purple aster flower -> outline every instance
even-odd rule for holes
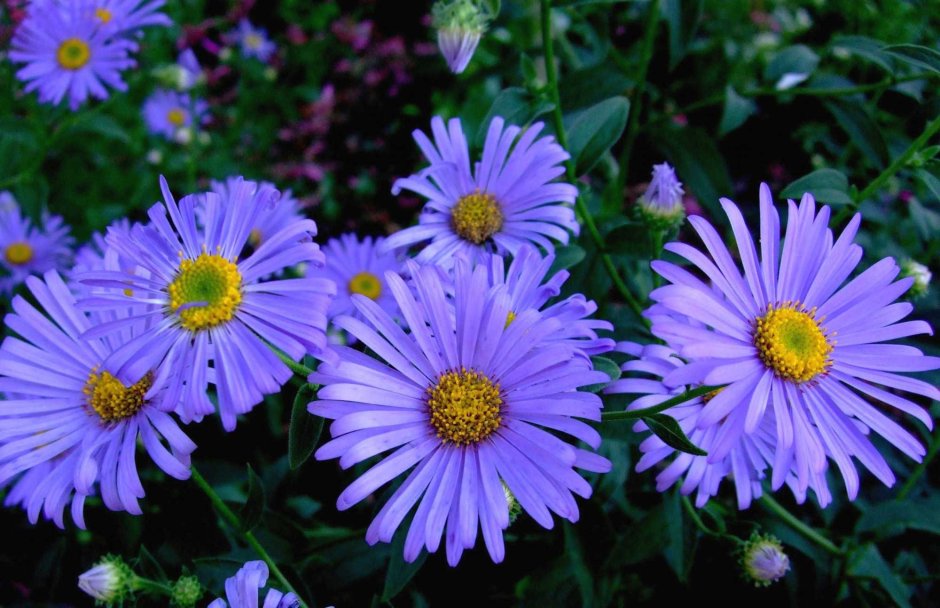
[[[121,78],[121,71],[136,64],[127,54],[138,47],[133,41],[112,37],[89,12],[84,2],[73,2],[63,6],[51,0],[36,0],[29,5],[28,13],[15,32],[9,55],[13,62],[27,64],[17,72],[17,77],[26,84],[27,93],[38,89],[40,102],[58,105],[67,94],[71,110],[75,110],[90,96],[100,99],[108,98],[107,86],[124,92],[128,88]]]
[[[148,128],[152,133],[160,135],[171,141],[176,141],[181,129],[192,129],[193,125],[203,124],[207,119],[208,104],[204,101],[199,99],[192,100],[188,94],[162,89],[158,89],[144,101],[142,110],[143,116]]]
[[[196,446],[157,404],[169,396],[160,381],[168,372],[158,367],[126,373],[127,351],[121,347],[148,329],[146,324],[131,325],[110,336],[86,339],[83,335],[93,327],[141,313],[131,307],[104,313],[81,314],[68,287],[54,270],[43,278],[29,277],[25,283],[39,305],[39,309],[17,295],[3,323],[18,336],[7,337],[0,347],[0,390],[9,397],[0,403],[0,486],[19,477],[7,498],[8,504],[22,504],[34,524],[40,512],[62,528],[64,507],[71,501],[71,515],[76,524],[84,528],[83,507],[86,496],[94,494],[96,482],[107,508],[141,514],[138,500],[144,496],[134,457],[139,440],[153,461],[168,474],[180,480],[189,478],[189,456]]]
[[[428,240],[433,241],[415,257],[420,262],[452,266],[455,254],[464,252],[472,258],[485,251],[508,252],[514,255],[523,244],[536,244],[546,251],[553,251],[552,240],[567,244],[570,232],[577,234],[579,227],[571,206],[577,194],[576,188],[569,184],[551,181],[564,173],[563,162],[570,156],[550,137],[537,138],[544,124],[536,123],[524,131],[515,125],[504,128],[503,118],[495,117],[490,124],[481,159],[471,170],[467,143],[459,119],[452,119],[446,128],[440,116],[432,119],[433,145],[422,131],[414,131],[414,138],[431,164],[428,168],[417,174],[396,181],[392,189],[395,195],[405,188],[430,199],[419,218],[419,225],[404,229],[388,238],[383,247],[388,250],[408,246]]]
[[[70,230],[60,216],[43,213],[40,225],[34,226],[30,219],[22,216],[20,209],[14,198],[7,192],[0,192],[0,265],[0,294],[8,295],[29,276],[40,274],[53,269],[64,269],[71,261],[73,239],[69,234]]]
[[[242,19],[239,23],[238,28],[233,37],[240,46],[242,55],[247,58],[253,57],[258,59],[263,62],[267,62],[276,51],[277,47],[268,37],[267,31],[263,28],[258,28],[254,26],[246,19]]]
[[[596,303],[588,300],[581,294],[576,294],[548,306],[548,301],[559,295],[562,287],[570,275],[566,270],[559,271],[547,278],[555,257],[552,252],[543,258],[532,246],[523,245],[507,268],[505,258],[499,255],[485,254],[480,258],[480,264],[487,268],[490,285],[505,285],[510,299],[510,311],[507,323],[511,322],[522,311],[532,309],[540,311],[544,316],[561,321],[561,328],[547,339],[563,343],[588,356],[601,354],[612,350],[615,343],[611,338],[598,338],[596,330],[613,331],[613,325],[605,320],[587,318],[598,310]]]
[[[438,46],[451,71],[456,74],[462,73],[471,59],[477,47],[491,17],[481,4],[473,0],[441,0],[432,6],[433,25],[437,30]]]
[[[269,574],[268,566],[261,560],[246,562],[233,577],[228,578],[225,583],[225,595],[226,599],[218,598],[209,604],[207,608],[258,608],[259,592],[266,584]],[[298,597],[292,593],[285,593],[271,588],[266,595],[263,604],[263,608],[298,608],[302,605]]]
[[[366,322],[344,315],[334,321],[382,359],[378,360],[347,347],[338,346],[339,363],[323,363],[309,380],[323,386],[309,409],[313,414],[335,420],[330,428],[333,439],[315,452],[319,460],[338,458],[343,469],[393,449],[341,493],[336,504],[341,511],[353,506],[396,477],[411,471],[373,520],[366,533],[367,543],[389,542],[407,514],[417,505],[404,545],[404,560],[414,561],[423,547],[436,552],[446,531],[447,562],[456,566],[464,550],[474,547],[479,527],[492,560],[500,562],[505,554],[502,532],[509,524],[509,504],[501,480],[525,511],[546,529],[553,526],[552,512],[572,522],[579,518],[574,494],[588,498],[592,487],[574,469],[607,472],[611,463],[593,452],[570,445],[553,433],[560,432],[581,440],[596,450],[601,440],[597,431],[577,418],[600,420],[601,400],[590,392],[578,392],[577,387],[608,381],[607,375],[594,369],[569,346],[545,339],[561,328],[561,322],[528,308],[506,324],[511,302],[505,286],[490,288],[484,267],[471,270],[465,259],[457,261],[452,305],[438,268],[407,263],[418,298],[398,275],[387,272],[386,279],[408,327],[404,332],[377,303],[359,294],[351,298]]]
[[[193,88],[201,82],[205,80],[205,76],[194,52],[191,48],[187,48],[178,56],[177,65],[179,69],[177,88],[181,90],[189,90]]]
[[[226,199],[215,193],[186,196],[177,204],[163,178],[160,183],[165,202],[155,204],[148,213],[152,224],[134,226],[129,235],[113,230],[107,236],[108,245],[124,258],[138,261],[138,271],[107,270],[86,273],[76,278],[90,286],[107,288],[107,292],[82,301],[90,309],[112,310],[133,302],[154,305],[147,315],[159,318],[150,330],[125,346],[134,356],[127,359],[127,370],[151,369],[164,360],[169,393],[183,396],[178,412],[186,423],[216,411],[205,390],[211,382],[216,387],[223,426],[227,431],[235,429],[237,415],[250,411],[267,394],[276,393],[292,373],[270,348],[273,344],[295,361],[308,353],[321,358],[330,356],[326,342],[326,311],[336,286],[324,278],[263,279],[298,264],[322,265],[324,258],[312,237],[316,234],[316,223],[308,219],[293,222],[262,242],[248,257],[238,259],[263,214],[272,213],[279,197],[276,189],[238,181],[229,188]],[[88,333],[93,336],[122,330],[137,319],[130,318],[99,326]],[[204,205],[204,225],[197,224],[196,206]]]
[[[122,36],[140,34],[140,30],[145,27],[156,26],[166,27],[172,25],[172,21],[164,14],[158,11],[165,5],[165,0],[79,0],[86,8],[103,30],[112,36]]]
[[[666,415],[673,417],[693,444],[709,453],[729,439],[734,443],[725,457],[712,462],[706,457],[677,451],[655,435],[650,435],[639,445],[642,456],[635,467],[638,472],[643,472],[671,458],[672,462],[660,470],[656,477],[656,490],[663,492],[681,480],[680,491],[685,495],[696,493],[695,505],[702,508],[718,491],[722,481],[729,477],[735,485],[738,507],[743,510],[749,507],[752,500],[762,495],[762,483],[769,469],[773,469],[772,489],[777,490],[784,482],[790,487],[799,503],[805,502],[806,492],[800,486],[793,468],[791,455],[785,450],[777,450],[776,421],[773,411],[768,411],[755,432],[737,437],[727,432],[735,427],[735,416],[746,415],[743,409],[724,420],[703,429],[696,427],[703,408],[721,389],[713,393],[687,401],[666,411]],[[653,344],[645,346],[628,342],[617,344],[617,350],[638,358],[622,364],[624,372],[643,376],[621,378],[605,388],[604,393],[641,395],[630,403],[627,410],[636,410],[655,406],[696,386],[667,387],[661,379],[686,365],[669,346]],[[812,475],[808,486],[815,492],[819,505],[826,506],[832,500],[822,471]],[[635,432],[649,431],[648,426],[641,420],[634,425]],[[784,464],[774,468],[777,459]]]
[[[817,209],[812,196],[806,195],[798,206],[790,200],[786,236],[781,244],[779,219],[766,184],[760,191],[760,258],[737,205],[726,199],[721,199],[736,241],[743,274],[714,228],[700,216],[689,221],[702,239],[708,255],[684,243],[671,243],[665,248],[692,263],[711,281],[712,287],[676,264],[657,260],[651,265],[671,284],[652,291],[651,298],[659,304],[652,326],[653,333],[671,344],[690,364],[664,376],[666,386],[691,384],[728,385],[702,408],[695,427],[703,430],[724,421],[725,439],[712,447],[707,461],[714,464],[726,458],[740,438],[758,433],[765,417],[772,411],[776,424],[775,470],[794,468],[800,491],[805,491],[827,466],[827,456],[839,467],[850,499],[857,495],[859,480],[853,457],[889,487],[896,480],[892,470],[867,435],[872,430],[911,458],[920,461],[926,452],[920,442],[879,407],[884,406],[909,414],[932,429],[932,418],[923,408],[888,388],[940,400],[940,391],[931,384],[896,373],[938,369],[940,358],[926,356],[913,346],[884,343],[932,331],[924,321],[902,321],[913,309],[912,304],[894,301],[912,286],[913,278],[896,279],[900,269],[892,258],[883,259],[847,282],[863,253],[853,241],[861,219],[857,213],[837,239],[828,228],[829,207]]]
[[[337,286],[337,294],[328,311],[328,316],[333,319],[341,315],[349,315],[362,319],[351,299],[354,294],[359,294],[374,301],[391,316],[398,317],[398,310],[394,298],[386,282],[385,276],[387,272],[401,273],[403,264],[397,252],[379,253],[384,238],[365,237],[361,242],[355,234],[343,234],[338,238],[330,239],[322,249],[327,261],[323,268],[310,273],[310,276],[323,276],[335,282]]]
[[[275,206],[268,212],[259,214],[249,234],[249,244],[254,248],[258,247],[283,229],[297,222],[304,220],[304,215],[301,211],[299,200],[292,196],[291,190],[284,190]],[[211,190],[221,196],[223,201],[240,201],[244,204],[253,205],[260,205],[264,204],[262,197],[267,189],[277,189],[272,182],[244,180],[240,177],[229,177],[223,182],[211,180]],[[252,198],[241,198],[233,197],[229,194],[241,181],[249,187],[253,188]],[[197,212],[203,222],[204,210],[200,208]]]

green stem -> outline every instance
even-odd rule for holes
[[[559,144],[567,150],[567,136],[564,128],[554,53],[551,25],[551,0],[541,0],[541,29],[548,87],[554,105],[553,114],[553,122]],[[591,238],[598,250],[603,264],[617,290],[640,320],[649,327],[649,321],[642,315],[643,308],[622,279],[611,257],[606,250],[606,244],[579,192],[575,202],[575,210],[581,222],[585,225]],[[566,174],[569,181],[576,185],[577,179],[573,160],[569,158],[566,162]]]
[[[934,76],[930,73],[922,73],[898,78],[889,77],[875,83],[845,87],[818,88],[806,87],[780,90],[773,88],[756,88],[743,91],[741,95],[748,97],[781,95],[826,97],[843,96],[880,90],[901,83],[929,78]]]
[[[632,420],[660,413],[674,406],[706,394],[717,390],[722,387],[716,386],[700,386],[669,399],[657,405],[637,410],[625,411],[603,412],[602,417],[603,421],[620,420]]]
[[[286,365],[296,374],[302,376],[305,381],[314,371],[306,366],[293,360],[293,359],[282,350],[270,343],[267,343],[269,347],[278,357]]]
[[[843,556],[844,552],[829,540],[803,522],[788,511],[768,494],[764,493],[760,500],[763,506],[808,539],[812,541],[831,554],[838,556]]]
[[[681,496],[682,504],[690,518],[698,529],[706,535],[731,542],[737,545],[741,545],[745,543],[736,536],[711,529],[704,522],[687,496]]]
[[[619,171],[616,182],[617,186],[614,199],[618,201],[622,198],[627,178],[632,149],[639,131],[640,118],[648,71],[652,57],[659,16],[659,0],[651,0],[648,9],[644,30],[644,38],[642,44],[639,64],[634,80],[634,86],[630,99],[630,109],[624,142],[619,161]]]
[[[244,530],[239,517],[229,508],[206,480],[202,476],[195,467],[190,467],[193,480],[206,495],[219,515],[236,531],[240,534],[245,541],[268,566],[270,571],[284,589],[299,596],[293,587],[283,574],[275,562],[260,543],[250,530]]]
[[[168,596],[172,596],[174,590],[169,586],[149,579],[138,577],[133,581],[133,588],[148,593]]]
[[[930,443],[927,454],[914,470],[908,477],[898,494],[895,500],[903,501],[911,491],[937,453],[940,448],[940,435],[935,435]]]

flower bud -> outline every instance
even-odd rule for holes
[[[173,584],[171,598],[171,605],[183,608],[190,608],[194,606],[202,596],[204,591],[197,577],[193,576],[182,576]]]
[[[505,483],[501,482],[502,486],[509,508],[509,519],[510,525],[515,522],[522,510],[521,506],[518,501]]]
[[[94,567],[78,576],[78,585],[81,590],[98,601],[109,604],[122,602],[129,593],[133,590],[133,586],[136,576],[130,568],[119,556],[104,556]]]
[[[468,64],[492,16],[477,0],[439,0],[432,8],[433,25],[437,30],[438,45],[451,71],[456,74],[462,73]]]
[[[932,276],[932,274],[927,266],[913,260],[909,259],[900,263],[902,277],[912,277],[914,281],[907,294],[910,298],[914,299],[922,297],[927,293]]]
[[[780,540],[771,535],[765,535],[754,532],[743,547],[740,561],[745,578],[753,582],[755,586],[766,587],[783,577],[790,569],[789,557],[784,553]]]
[[[684,190],[681,183],[677,178],[675,170],[666,162],[653,166],[652,177],[646,191],[637,201],[637,208],[641,219],[654,229],[665,230],[678,227],[685,218],[685,212],[682,200]]]

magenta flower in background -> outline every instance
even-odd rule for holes
[[[398,476],[411,471],[374,518],[366,533],[367,543],[389,542],[408,513],[417,505],[404,545],[404,559],[414,561],[423,547],[436,552],[446,527],[447,563],[456,566],[464,550],[474,547],[479,527],[491,558],[500,563],[505,553],[502,531],[509,525],[509,503],[503,484],[526,512],[545,528],[553,528],[552,512],[573,522],[580,516],[573,494],[589,498],[592,487],[574,469],[608,472],[611,463],[594,453],[571,445],[555,435],[555,431],[580,439],[596,450],[601,440],[596,430],[576,418],[600,420],[601,399],[577,388],[609,379],[567,345],[546,339],[561,328],[561,322],[529,308],[507,323],[511,302],[506,286],[491,288],[484,266],[471,270],[465,259],[457,262],[451,305],[438,268],[407,263],[418,298],[399,276],[388,272],[385,277],[406,322],[404,332],[376,302],[357,294],[351,300],[366,321],[343,315],[334,321],[379,356],[379,360],[344,346],[337,346],[338,363],[323,363],[308,380],[321,385],[317,400],[309,404],[310,413],[335,420],[330,427],[333,439],[316,451],[318,460],[338,458],[343,469],[393,449],[338,496],[337,506],[341,511],[355,505]]]
[[[73,240],[68,227],[60,216],[43,213],[39,225],[34,225],[30,219],[22,215],[18,204],[10,193],[0,191],[0,275],[0,295],[8,295],[29,276],[42,274],[47,271],[55,269],[64,271],[71,261]]]
[[[664,383],[671,387],[687,384],[728,385],[701,408],[695,427],[704,430],[720,423],[722,436],[709,450],[708,463],[725,460],[742,438],[759,432],[766,417],[773,414],[776,422],[775,473],[794,469],[799,494],[812,485],[832,459],[841,471],[850,500],[856,497],[860,483],[853,457],[889,487],[896,480],[893,471],[867,435],[871,430],[918,462],[926,453],[918,439],[881,410],[885,407],[907,413],[932,429],[932,418],[923,408],[887,388],[940,399],[940,389],[900,373],[940,369],[940,358],[927,356],[915,347],[884,342],[932,332],[925,321],[901,321],[913,311],[912,304],[894,301],[911,287],[913,278],[896,279],[900,269],[892,258],[883,259],[847,282],[862,257],[862,249],[852,242],[861,220],[857,214],[837,239],[828,228],[829,207],[817,210],[812,196],[806,194],[798,206],[790,200],[786,236],[781,244],[779,218],[766,185],[760,191],[760,257],[737,205],[726,199],[720,201],[731,223],[744,276],[715,229],[704,218],[693,216],[688,220],[704,242],[707,254],[685,243],[668,243],[666,249],[690,262],[710,280],[709,285],[681,267],[665,261],[653,261],[652,267],[671,284],[654,290],[649,297],[659,304],[649,310],[653,334],[669,343],[689,364],[663,376]]]
[[[115,310],[132,303],[154,305],[142,318],[157,317],[149,331],[128,342],[127,374],[164,364],[169,394],[183,396],[178,412],[185,422],[198,421],[217,409],[206,393],[209,383],[214,384],[218,394],[218,409],[225,429],[231,431],[236,427],[236,415],[249,412],[267,394],[276,393],[291,376],[290,368],[277,357],[267,343],[273,344],[295,361],[309,353],[319,358],[331,357],[326,344],[326,313],[336,285],[324,278],[266,278],[298,264],[322,265],[324,258],[313,238],[317,225],[309,218],[293,222],[261,243],[250,255],[239,259],[250,239],[251,230],[265,213],[272,213],[279,195],[275,189],[246,181],[230,184],[225,198],[216,193],[186,196],[177,204],[164,180],[160,178],[165,203],[156,203],[148,212],[152,224],[134,226],[130,233],[109,232],[106,241],[120,256],[137,261],[139,268],[135,273],[117,269],[84,273],[76,278],[89,286],[107,288],[107,292],[81,300],[88,309]],[[125,330],[136,319],[121,319],[95,327],[87,333],[91,337]],[[205,206],[202,227],[196,222],[198,206]]]
[[[246,58],[250,58],[254,57],[263,62],[267,62],[276,51],[278,47],[268,37],[267,31],[263,28],[254,27],[248,19],[242,19],[239,23],[237,30],[232,33],[232,37],[240,46],[242,55]]]
[[[122,91],[128,88],[120,73],[136,64],[127,54],[137,49],[137,44],[127,39],[114,38],[103,28],[84,2],[74,2],[61,5],[51,0],[36,0],[29,6],[27,16],[15,31],[9,55],[12,62],[26,64],[17,71],[17,78],[25,83],[27,92],[38,91],[40,102],[58,105],[67,95],[70,108],[74,111],[91,96],[101,100],[108,97],[108,87]]]
[[[196,446],[158,402],[174,397],[165,391],[162,380],[178,371],[145,366],[138,371],[128,373],[125,344],[149,330],[148,323],[130,323],[113,335],[85,339],[83,334],[93,327],[117,320],[133,320],[146,306],[128,306],[104,313],[81,314],[68,287],[55,271],[49,271],[43,280],[32,276],[25,281],[39,308],[17,295],[3,324],[20,337],[8,336],[0,347],[0,391],[7,396],[0,408],[0,486],[13,482],[6,504],[21,504],[34,524],[40,513],[63,528],[63,508],[71,501],[71,515],[77,526],[84,527],[83,504],[99,485],[102,500],[109,509],[141,514],[138,500],[144,496],[134,457],[139,440],[152,460],[168,475],[181,480],[189,477],[189,456]]]
[[[567,244],[571,232],[577,235],[579,228],[572,207],[578,190],[570,184],[552,181],[564,173],[563,162],[570,157],[550,136],[537,138],[544,125],[538,122],[524,131],[515,125],[504,128],[503,118],[494,118],[489,126],[481,160],[471,167],[467,142],[459,119],[451,119],[446,128],[443,119],[436,117],[432,120],[433,144],[423,132],[415,130],[414,138],[430,163],[429,167],[410,177],[396,180],[393,186],[393,195],[407,189],[429,199],[419,218],[419,224],[389,236],[383,247],[388,250],[431,241],[415,258],[420,262],[452,266],[455,254],[462,253],[473,259],[485,251],[515,254],[524,244],[535,244],[549,253],[554,249],[553,241]]]
[[[233,577],[226,579],[225,584],[225,599],[218,598],[211,602],[207,608],[258,608],[259,592],[266,584],[269,574],[268,566],[262,560],[246,562]],[[275,589],[269,589],[263,602],[263,608],[298,608],[302,605],[298,597],[292,593],[284,593]]]
[[[194,125],[203,124],[207,119],[208,104],[204,101],[199,99],[191,99],[188,94],[164,89],[158,89],[144,101],[142,112],[146,125],[152,133],[160,135],[174,142],[182,129],[189,129]]]

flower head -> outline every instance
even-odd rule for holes
[[[86,10],[102,29],[112,36],[126,36],[140,34],[140,30],[145,27],[156,26],[166,27],[172,25],[172,21],[164,14],[158,11],[165,5],[165,0],[78,0],[85,5]]]
[[[143,116],[148,128],[152,133],[160,135],[171,141],[177,140],[177,136],[181,129],[191,129],[207,120],[208,103],[199,99],[191,99],[188,94],[162,89],[157,89],[144,103],[142,110]]]
[[[305,220],[299,203],[290,190],[285,190],[281,195],[276,205],[264,213],[258,214],[256,221],[250,228],[248,243],[252,248],[257,248],[279,232],[297,222]],[[211,190],[221,196],[223,201],[248,205],[265,205],[263,198],[268,190],[277,188],[272,182],[244,180],[240,177],[232,176],[222,182],[211,180]],[[234,197],[229,194],[242,183],[254,190],[251,198],[244,198]],[[201,222],[205,220],[205,209],[200,207],[196,210]]]
[[[524,130],[515,126],[504,127],[504,119],[497,117],[490,123],[481,159],[471,171],[468,147],[459,119],[452,119],[446,127],[440,116],[432,119],[433,145],[423,132],[415,131],[414,137],[431,165],[417,174],[396,181],[393,187],[394,195],[405,189],[429,198],[416,226],[401,231],[386,239],[385,250],[408,246],[428,240],[433,241],[416,256],[419,262],[451,266],[456,254],[463,252],[472,259],[486,251],[515,253],[523,244],[534,244],[547,251],[553,251],[553,240],[567,245],[570,232],[577,234],[579,227],[571,207],[577,194],[576,188],[569,184],[551,181],[564,173],[563,163],[569,156],[551,137],[537,138],[544,124],[537,123]]]
[[[791,200],[785,238],[781,244],[779,218],[765,184],[760,195],[760,258],[737,205],[726,199],[720,201],[731,222],[744,275],[714,228],[701,217],[691,216],[689,222],[702,239],[708,254],[683,243],[670,243],[666,249],[687,260],[710,280],[711,286],[676,264],[655,260],[652,267],[670,283],[650,293],[657,304],[648,311],[654,334],[668,343],[689,364],[665,375],[663,381],[669,388],[685,384],[726,386],[703,406],[694,427],[704,430],[722,423],[723,439],[709,451],[708,463],[725,460],[740,440],[760,432],[765,419],[772,415],[775,421],[774,490],[784,482],[786,476],[777,473],[794,469],[798,492],[805,492],[824,471],[830,458],[841,471],[850,499],[858,495],[859,479],[853,457],[889,486],[896,477],[867,434],[872,431],[917,461],[926,453],[918,439],[881,410],[886,406],[911,415],[932,429],[932,418],[921,406],[883,387],[939,399],[940,391],[929,384],[897,373],[938,369],[940,361],[909,345],[885,344],[891,340],[932,332],[924,321],[901,321],[914,309],[910,304],[894,301],[914,283],[912,278],[895,280],[900,270],[892,258],[885,258],[847,282],[862,256],[861,248],[852,242],[861,220],[857,214],[837,239],[828,228],[829,207],[817,209],[812,196],[806,195],[798,206]]]
[[[103,558],[93,567],[79,576],[78,581],[79,588],[98,602],[113,604],[118,604],[124,600],[128,594],[132,592],[134,583],[137,577],[129,566],[118,556],[107,555]]]
[[[675,170],[666,162],[653,166],[652,178],[647,189],[638,201],[638,208],[641,217],[654,228],[663,229],[675,227],[683,221],[685,214],[682,199],[684,192],[682,185],[676,176]]]
[[[254,26],[246,19],[242,19],[239,23],[237,31],[234,34],[234,38],[240,46],[242,55],[246,58],[256,58],[263,62],[267,62],[276,51],[277,47],[268,37],[267,31],[263,28],[258,28]]]
[[[40,512],[62,527],[64,506],[71,500],[71,515],[82,528],[84,498],[95,493],[95,483],[100,485],[101,496],[107,508],[141,514],[138,499],[144,496],[134,457],[139,439],[154,462],[168,474],[180,480],[189,478],[189,455],[196,447],[158,405],[171,409],[175,406],[162,381],[169,373],[159,365],[125,371],[134,358],[123,346],[148,330],[148,324],[131,324],[115,335],[87,338],[82,335],[92,328],[139,317],[147,306],[128,306],[105,313],[81,314],[70,290],[55,271],[49,271],[43,280],[31,276],[25,281],[39,308],[17,295],[3,324],[21,337],[9,336],[0,347],[0,391],[7,395],[0,410],[0,486],[21,475],[8,497],[8,503],[23,505],[34,523]]]
[[[440,0],[432,6],[433,25],[437,30],[438,45],[451,71],[456,74],[462,73],[471,59],[492,16],[482,3],[475,0]]]
[[[64,223],[60,216],[43,213],[40,224],[35,226],[30,219],[23,216],[14,198],[7,192],[0,192],[0,294],[9,294],[29,276],[40,274],[53,269],[64,269],[71,260],[73,239],[69,234],[70,230]]]
[[[596,430],[575,418],[600,419],[601,402],[596,395],[576,388],[608,379],[568,346],[545,339],[561,327],[561,322],[528,308],[506,325],[511,303],[505,286],[490,287],[483,266],[472,270],[465,260],[457,261],[452,304],[437,267],[408,264],[417,297],[399,276],[387,272],[386,279],[408,327],[404,332],[376,302],[357,294],[351,299],[366,322],[345,315],[334,321],[380,357],[381,361],[346,347],[337,347],[339,363],[324,363],[309,379],[322,385],[317,400],[308,405],[311,413],[336,420],[331,425],[332,440],[315,452],[318,459],[338,458],[343,469],[393,449],[353,483],[337,498],[338,509],[349,509],[395,477],[410,472],[369,526],[365,540],[389,542],[407,514],[417,505],[404,545],[404,559],[414,561],[423,547],[436,552],[446,527],[447,562],[456,566],[464,550],[474,547],[479,528],[493,561],[504,559],[503,531],[510,523],[509,504],[501,480],[527,513],[547,529],[554,525],[550,512],[574,522],[579,516],[573,494],[588,498],[592,488],[574,469],[607,472],[611,463],[593,452],[570,445],[552,432],[566,433],[596,449],[601,439]]]
[[[209,382],[216,386],[222,423],[227,430],[235,429],[237,415],[250,411],[267,394],[277,392],[292,373],[268,345],[274,345],[295,361],[308,353],[322,358],[331,356],[326,347],[326,311],[336,287],[330,280],[319,278],[266,278],[299,264],[321,265],[325,258],[311,238],[316,234],[316,224],[308,218],[292,222],[266,239],[244,259],[238,259],[250,240],[252,227],[260,223],[264,214],[273,213],[279,194],[271,187],[237,180],[223,197],[216,193],[186,196],[177,204],[164,180],[160,179],[165,202],[155,204],[148,213],[152,224],[134,226],[129,234],[108,232],[108,245],[124,258],[138,261],[136,271],[111,270],[85,273],[76,278],[90,286],[106,288],[106,292],[82,301],[88,309],[111,310],[133,303],[153,305],[145,315],[157,319],[149,331],[126,344],[137,360],[128,361],[126,370],[139,370],[165,364],[169,393],[183,396],[178,412],[184,421],[198,420],[216,410],[206,393]],[[138,320],[130,319],[94,328],[90,335],[103,335],[123,330],[125,325]],[[203,222],[197,221],[197,210],[204,205]]]
[[[37,0],[29,5],[27,16],[15,31],[9,55],[12,62],[27,64],[17,72],[17,77],[26,84],[27,93],[38,89],[40,102],[57,105],[68,95],[70,109],[75,110],[91,96],[102,100],[108,97],[107,86],[123,91],[128,87],[121,78],[121,72],[136,63],[127,56],[129,52],[136,50],[137,45],[129,40],[112,37],[107,28],[102,28],[85,2],[73,2],[62,5],[52,0]]]
[[[258,593],[266,584],[269,574],[268,566],[261,560],[247,562],[237,572],[234,576],[227,579],[225,585],[225,599],[218,598],[209,604],[207,608],[258,608]],[[285,594],[275,589],[270,589],[266,595],[263,604],[264,608],[299,608],[301,603],[298,597],[292,593]]]
[[[765,587],[783,577],[790,569],[790,562],[779,540],[770,534],[765,535],[754,532],[742,549],[740,560],[744,576],[756,586]]]

